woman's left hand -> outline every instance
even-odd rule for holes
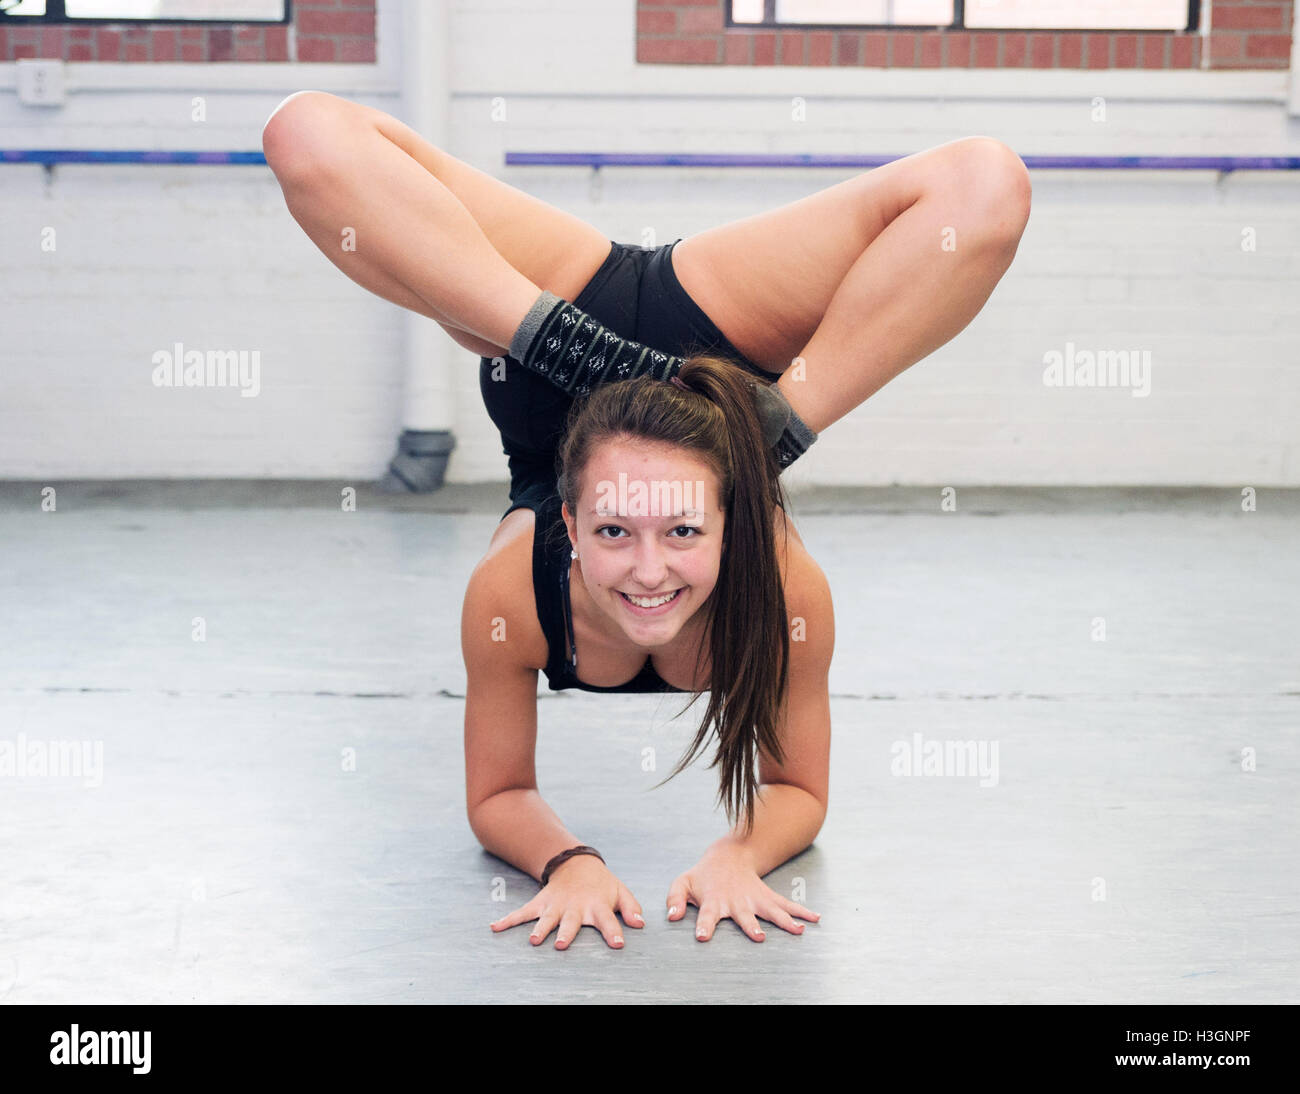
[[[674,923],[685,915],[687,902],[697,905],[696,938],[701,941],[709,941],[720,919],[730,918],[754,941],[764,941],[765,934],[758,921],[758,916],[796,935],[802,934],[805,925],[794,920],[795,915],[816,922],[820,916],[801,905],[778,894],[763,882],[744,851],[721,844],[710,848],[697,864],[674,881],[667,896],[668,918]]]

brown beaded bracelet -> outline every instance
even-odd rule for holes
[[[557,867],[570,858],[582,854],[588,854],[596,856],[604,863],[604,859],[595,848],[585,845],[580,845],[558,853],[549,860],[542,873],[541,884],[544,888],[548,883],[551,874]]]

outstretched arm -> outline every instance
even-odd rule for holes
[[[535,769],[537,669],[529,667],[520,647],[526,640],[519,604],[531,611],[534,599],[531,587],[521,587],[517,571],[530,565],[530,540],[481,561],[470,580],[462,612],[462,646],[467,672],[465,728],[466,803],[470,827],[485,849],[540,881],[547,862],[559,852],[585,842],[572,834],[538,792]],[[558,864],[541,890],[492,925],[495,932],[537,919],[531,938],[536,946],[557,930],[556,948],[567,948],[583,925],[595,926],[612,948],[624,945],[617,915],[629,926],[640,928],[645,924],[635,897],[599,858],[584,854]]]
[[[680,920],[688,902],[698,905],[697,937],[707,941],[719,920],[730,916],[751,939],[762,940],[759,916],[797,934],[803,929],[793,916],[816,920],[818,915],[773,891],[760,878],[809,846],[820,830],[827,811],[830,743],[829,668],[834,646],[834,621],[830,590],[824,574],[799,543],[791,542],[786,582],[787,611],[791,629],[790,679],[780,732],[785,761],[779,764],[764,752],[759,757],[759,792],[755,804],[754,826],[746,836],[743,822],[711,845],[698,863],[674,882],[668,896],[669,920]]]

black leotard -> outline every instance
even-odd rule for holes
[[[565,657],[573,647],[568,582],[571,560],[556,490],[556,453],[572,398],[508,356],[499,361],[480,359],[480,386],[486,410],[499,431],[510,471],[510,508],[531,507],[536,515],[533,568],[537,613],[549,645],[546,676],[552,691],[573,688],[595,692],[683,691],[666,683],[654,670],[650,657],[634,679],[613,687],[592,686],[576,679],[576,657]],[[608,256],[573,302],[619,335],[681,357],[701,349],[720,354],[770,383],[781,376],[746,359],[688,294],[676,276],[671,254],[679,239],[655,248],[612,241]]]

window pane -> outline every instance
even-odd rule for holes
[[[284,19],[284,0],[66,0],[66,13],[69,17],[92,18],[149,19],[220,19],[262,21]]]
[[[1045,28],[1182,29],[1188,25],[1188,0],[966,0],[965,23],[970,28]]]
[[[825,23],[948,26],[953,22],[953,0],[776,0],[776,22]]]
[[[1152,29],[1179,30],[1188,26],[1189,0],[965,0],[965,26],[975,29],[1057,28],[1062,29]],[[778,23],[950,26],[954,17],[954,0],[775,0],[775,16]],[[733,19],[737,22],[762,23],[764,0],[732,0]]]

